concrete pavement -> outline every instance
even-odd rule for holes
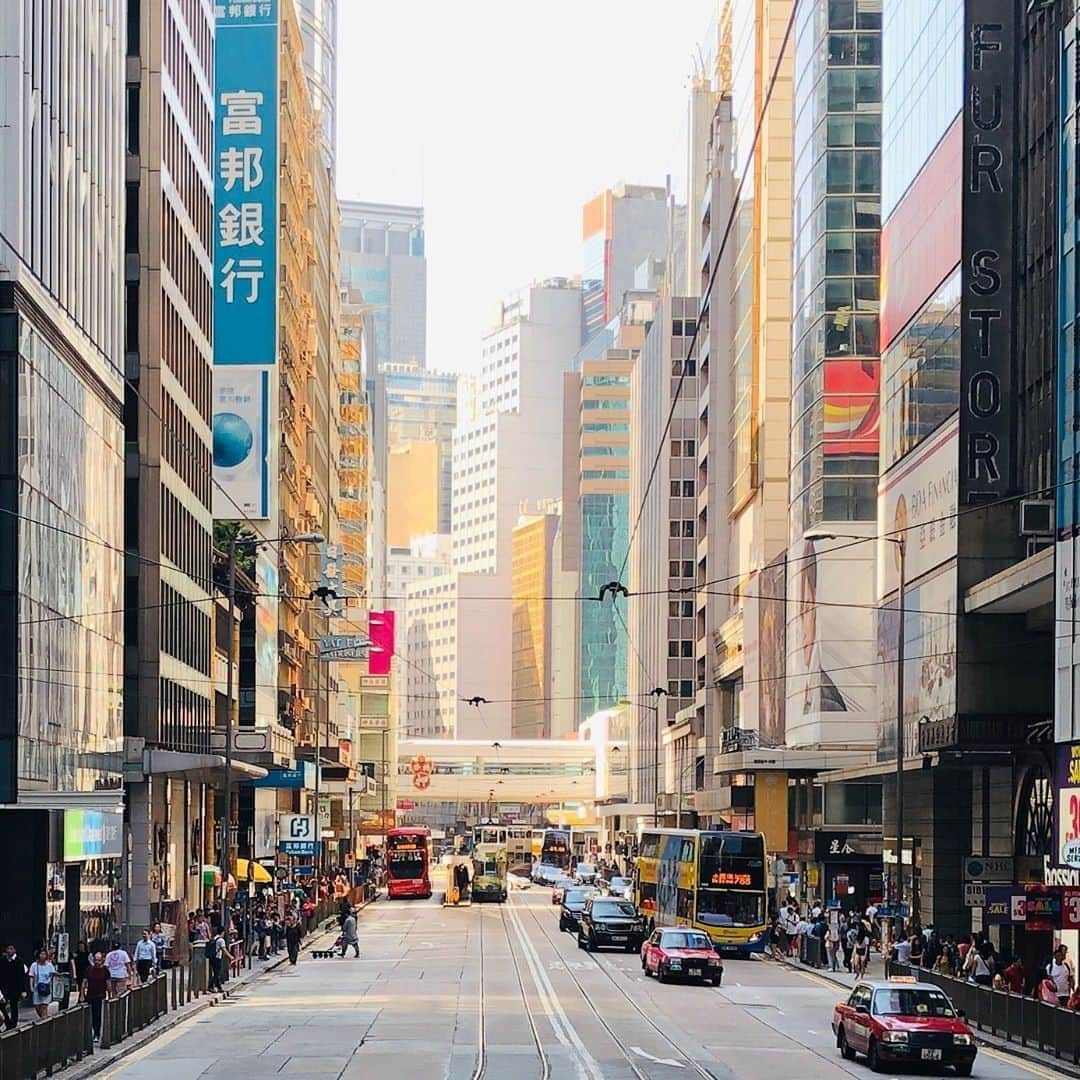
[[[760,961],[728,961],[722,988],[659,983],[642,975],[638,958],[624,953],[584,953],[570,934],[561,934],[548,890],[512,893],[509,904],[444,910],[437,901],[382,901],[367,911],[361,926],[361,959],[303,959],[295,969],[276,972],[238,991],[227,1004],[204,1012],[100,1074],[118,1080],[185,1080],[226,1075],[235,1080],[273,1075],[327,1078],[527,1080],[531,1077],[666,1080],[790,1077],[811,1080],[867,1075],[866,1065],[841,1060],[828,1024],[841,988],[818,977]],[[983,1052],[974,1075],[997,1080],[1060,1075],[1039,1066]]]

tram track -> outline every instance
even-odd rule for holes
[[[705,1080],[720,1080],[716,1075],[692,1058],[657,1025],[593,953],[588,953],[595,965],[622,996],[644,1023],[668,1046],[681,1065],[690,1069]],[[569,966],[564,964],[565,970],[600,1025],[625,1058],[630,1069],[638,1080],[650,1080],[649,1075],[641,1070],[638,1057],[597,1008],[590,994],[576,974]],[[562,956],[555,939],[532,905],[525,905],[540,931],[557,955]],[[522,905],[516,905],[519,911]]]
[[[550,1080],[550,1062],[544,1047],[521,969],[517,951],[512,944],[504,906],[500,903],[498,907],[501,926],[506,939],[513,968],[539,1064],[539,1080]],[[485,904],[479,909],[480,929],[480,981],[477,1067],[473,1074],[473,1080],[481,1080],[485,1077],[490,1058],[486,1038],[487,1023],[484,936],[484,923],[495,920],[486,915],[487,908]]]

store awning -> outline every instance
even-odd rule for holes
[[[242,858],[238,858],[236,862],[235,877],[237,881],[246,883],[249,879],[249,866],[251,874],[250,880],[258,884],[271,884],[274,879],[268,870],[259,863]]]
[[[143,775],[171,775],[202,783],[214,783],[224,778],[225,756],[218,754],[201,754],[158,749],[148,749],[143,752]],[[233,758],[231,771],[233,779],[241,781],[262,779],[268,775],[267,769]]]
[[[122,813],[124,808],[124,790],[118,788],[98,791],[67,791],[20,789],[17,802],[13,804],[7,803],[2,804],[4,810],[89,810],[104,813]]]

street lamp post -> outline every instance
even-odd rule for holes
[[[257,536],[241,537],[237,528],[230,537],[227,553],[228,563],[228,632],[226,670],[225,763],[225,773],[223,786],[224,818],[221,832],[223,860],[223,877],[225,884],[222,899],[221,921],[223,933],[228,934],[229,925],[228,878],[230,872],[233,824],[232,797],[233,742],[236,723],[236,712],[234,707],[235,647],[236,558],[239,547],[256,547],[286,541],[305,543],[321,543],[324,537],[317,533],[305,533],[268,539]],[[249,861],[253,852],[249,850]]]
[[[814,531],[805,535],[806,540],[830,540],[843,539],[864,541],[880,539],[895,545],[898,553],[898,607],[897,662],[896,739],[895,772],[896,793],[897,887],[895,923],[897,938],[902,934],[904,922],[902,911],[904,891],[904,872],[903,863],[905,831],[904,806],[904,773],[905,751],[904,715],[905,611],[906,559],[906,538],[903,532],[893,535],[870,537]],[[912,874],[914,878],[914,841],[912,855]]]

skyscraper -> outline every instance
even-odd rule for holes
[[[324,161],[333,173],[336,157],[337,46],[337,0],[298,0],[300,22],[304,47],[304,65],[312,108],[317,113]]]
[[[6,705],[0,712],[0,804],[19,804],[18,814],[8,809],[0,838],[7,896],[0,906],[0,933],[25,955],[48,937],[47,914],[75,940],[87,933],[93,900],[80,886],[90,873],[121,881],[124,606],[124,406],[124,362],[125,4],[112,0],[80,8],[19,0],[6,5],[0,31],[0,97],[8,107],[0,133],[0,549],[7,572],[0,584],[0,669]],[[112,932],[115,912],[109,908],[97,932]],[[55,93],[76,80],[81,93]],[[60,880],[64,902],[53,901]],[[62,176],[49,164],[65,162]],[[83,50],[70,47],[78,34]]]
[[[371,371],[388,362],[426,366],[426,306],[427,282],[423,208],[343,200],[341,204],[342,222],[341,243],[342,287],[360,298],[373,328],[373,352],[369,358]]]
[[[213,720],[211,563],[213,522],[211,480],[212,276],[209,266],[215,224],[209,212],[213,197],[213,99],[198,88],[213,85],[213,28],[201,7],[170,0],[150,0],[128,8],[128,161],[138,161],[137,183],[128,178],[125,254],[140,272],[127,286],[127,363],[136,396],[125,414],[126,442],[138,450],[138,472],[125,481],[126,549],[131,554],[125,660],[125,734],[154,749],[154,772],[128,787],[132,882],[126,919],[135,926],[150,922],[159,899],[182,897],[191,905],[202,901],[201,876],[193,860],[167,856],[188,846],[191,824],[204,816],[204,786],[184,776],[185,754],[209,754]],[[155,821],[165,831],[164,843],[153,836]]]

